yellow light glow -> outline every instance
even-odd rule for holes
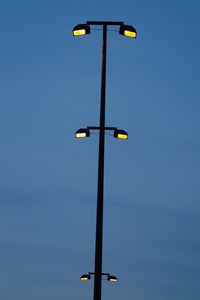
[[[124,35],[129,37],[136,38],[136,34],[137,36],[136,32],[125,30],[124,33]]]
[[[117,134],[117,138],[122,139],[128,139],[128,135],[124,134]]]
[[[113,278],[109,280],[112,282],[117,282],[118,280]]]
[[[73,32],[74,36],[85,35],[86,34],[86,30],[85,29],[82,29],[78,30],[74,30]]]
[[[88,280],[88,277],[81,277],[80,279],[81,281],[85,281]]]
[[[76,138],[82,138],[86,137],[86,132],[81,132],[83,133],[76,133]]]

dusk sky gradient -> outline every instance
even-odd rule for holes
[[[101,30],[92,30],[90,35],[78,38],[72,37],[72,27],[90,20],[122,21],[135,27],[138,32],[138,39],[126,38],[113,31],[108,31],[106,125],[128,130],[129,141],[121,141],[106,135],[103,270],[119,277],[117,285],[104,281],[102,300],[200,300],[200,130],[200,58],[200,2],[196,0],[185,1],[175,0],[73,1],[65,0],[42,0],[28,1],[0,0],[0,147],[0,300],[76,300],[93,299],[93,281],[83,282],[79,280],[80,275],[94,271],[94,257],[97,177],[98,135],[93,134],[90,138],[80,140],[74,139],[74,132],[81,127],[98,126],[99,122],[102,34]]]

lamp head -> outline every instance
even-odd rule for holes
[[[128,37],[135,38],[137,37],[137,32],[135,28],[133,26],[129,25],[121,25],[120,28],[119,32],[120,34]]]
[[[118,278],[117,277],[112,275],[108,275],[107,280],[111,282],[118,282]]]
[[[114,132],[114,138],[123,139],[128,139],[128,134],[125,130],[115,129]]]
[[[73,28],[73,35],[76,36],[80,36],[88,34],[90,34],[90,26],[87,24],[79,24]]]
[[[91,278],[90,274],[83,274],[80,278],[81,281],[86,281],[91,279]]]
[[[82,138],[89,137],[90,136],[90,132],[89,129],[85,128],[80,128],[82,129],[77,130],[75,134],[75,137],[78,138]]]

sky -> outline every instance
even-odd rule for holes
[[[129,134],[129,141],[120,141],[106,135],[105,174],[103,272],[114,274],[120,279],[116,285],[103,280],[102,299],[173,300],[200,300],[200,237],[199,233],[200,221],[200,134],[200,100],[199,72],[200,34],[199,1],[161,0],[90,1],[52,0],[29,1],[0,0],[0,146],[0,299],[5,300],[64,300],[93,299],[93,280],[83,283],[78,279],[82,274],[94,271],[94,256],[97,180],[98,135],[92,134],[89,139],[76,140],[73,133],[83,126],[98,126],[99,120],[102,32],[95,27],[88,36],[77,38],[72,37],[72,27],[90,20],[122,21],[135,27],[138,32],[138,39],[126,38],[109,29],[108,36],[107,73],[106,125],[125,129]]]

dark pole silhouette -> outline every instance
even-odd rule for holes
[[[103,26],[102,61],[101,89],[100,115],[100,124],[99,147],[98,171],[98,175],[97,201],[96,224],[96,232],[95,255],[95,265],[94,288],[94,300],[101,300],[101,287],[102,281],[101,277],[102,271],[102,260],[103,238],[103,211],[104,177],[104,164],[105,142],[105,111],[106,89],[106,61],[107,39],[107,26],[105,23]]]

